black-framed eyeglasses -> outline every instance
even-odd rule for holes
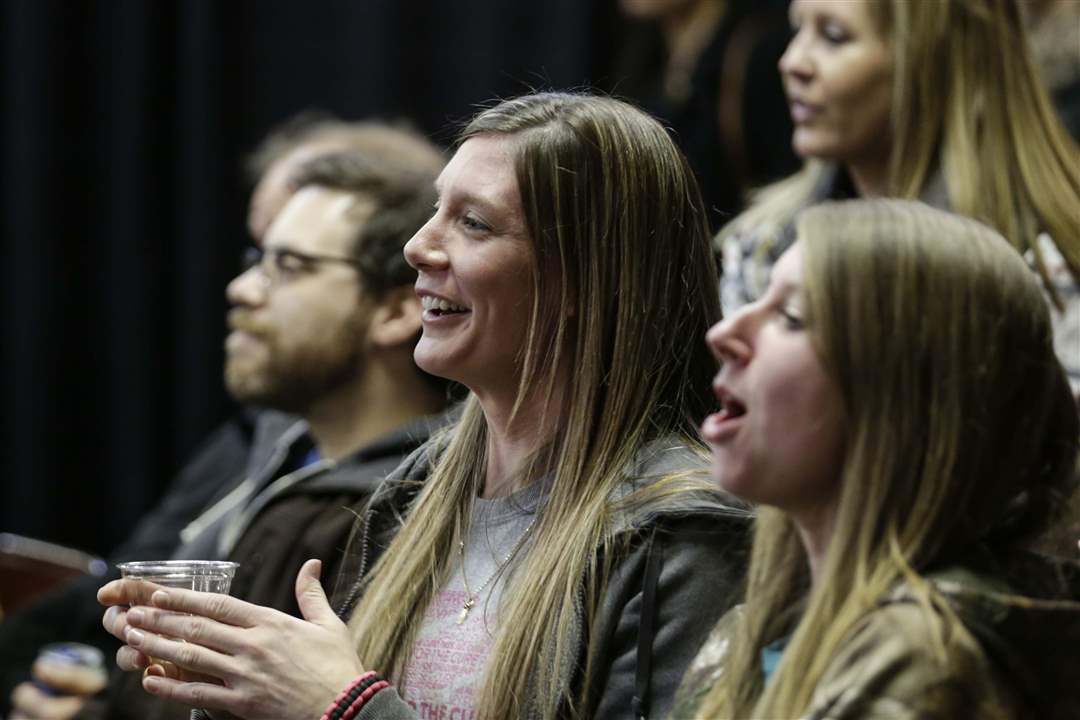
[[[359,260],[352,258],[306,253],[283,247],[262,248],[250,245],[245,251],[242,258],[242,267],[244,272],[258,267],[265,278],[271,282],[298,277],[303,274],[312,272],[317,265],[325,263],[339,263],[359,268]]]

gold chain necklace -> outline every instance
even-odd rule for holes
[[[467,596],[455,624],[461,625],[465,622],[470,611],[474,606],[483,590],[500,574],[503,569],[513,558],[523,545],[535,522],[535,517],[520,535],[509,553],[503,561],[497,565],[495,570],[477,589],[475,593],[470,590],[467,580],[465,568],[465,540],[459,541],[459,549],[461,561],[461,570],[463,585]]]

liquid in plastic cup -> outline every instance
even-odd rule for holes
[[[121,563],[117,565],[124,579],[144,580],[165,587],[186,589],[227,595],[238,563],[225,561],[187,560],[167,560],[165,561],[138,561]],[[150,663],[161,667],[165,675],[171,677],[177,677],[176,667],[171,662],[151,657]],[[152,673],[148,666],[146,673]]]
[[[44,694],[52,696],[65,695],[91,695],[101,690],[107,682],[104,654],[96,647],[74,642],[50,643],[41,648],[32,666],[32,681]]]

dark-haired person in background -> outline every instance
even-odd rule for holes
[[[794,172],[799,164],[788,142],[792,131],[777,65],[791,34],[786,15],[787,0],[620,0],[619,7],[628,21],[611,80],[613,92],[633,100],[665,123],[686,155],[699,182],[713,231],[745,207],[748,191]]]
[[[253,445],[243,467],[215,466],[210,458],[184,476],[191,481],[165,499],[179,510],[153,544],[135,542],[124,554],[128,559],[227,558],[241,562],[232,593],[296,613],[291,581],[303,559],[320,556],[332,567],[355,518],[345,507],[360,504],[381,478],[429,434],[432,415],[445,406],[445,389],[415,367],[411,351],[420,330],[420,306],[411,288],[416,273],[403,261],[402,246],[431,213],[433,179],[444,161],[439,150],[416,134],[379,124],[320,120],[295,136],[276,138],[278,158],[267,165],[252,200],[250,226],[260,244],[249,252],[250,266],[228,286],[230,334],[226,342],[225,384],[237,402],[264,409],[256,416]],[[133,693],[118,674],[106,701],[84,704],[81,698],[48,698],[28,682],[18,686],[12,696],[16,717],[186,717],[188,709],[163,704],[135,687]],[[69,608],[93,598],[93,590],[68,597]],[[51,639],[84,639],[55,632]],[[64,678],[50,678],[59,689]]]

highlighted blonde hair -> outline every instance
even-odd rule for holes
[[[990,224],[1020,252],[1031,251],[1047,292],[1059,301],[1035,238],[1045,231],[1061,253],[1073,278],[1080,281],[1080,150],[1059,121],[1032,59],[1021,13],[1015,0],[935,0],[929,3],[906,0],[864,0],[878,31],[892,43],[895,64],[891,124],[891,152],[886,196],[918,199],[938,171],[944,177],[950,210]],[[781,227],[810,202],[833,163],[810,159],[800,173],[762,190],[751,208],[721,232],[722,236],[746,227]]]

